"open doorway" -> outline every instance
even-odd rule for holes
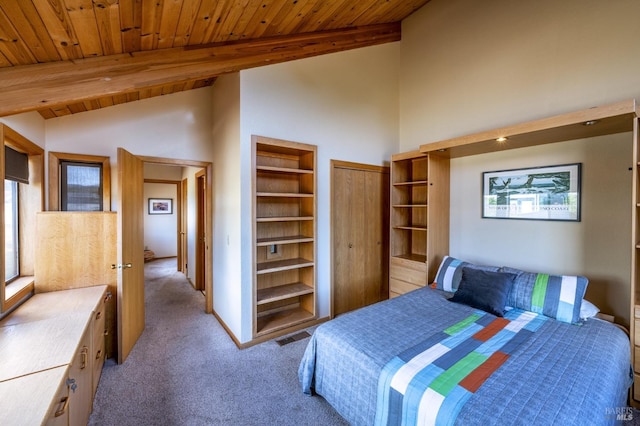
[[[208,182],[211,178],[212,167],[211,163],[194,161],[140,156],[143,162],[145,186],[155,186],[158,191],[167,191],[165,197],[157,197],[168,199],[172,213],[172,220],[160,231],[165,234],[171,234],[171,238],[166,239],[164,244],[171,247],[153,247],[147,242],[152,240],[145,236],[145,248],[154,252],[156,259],[175,258],[175,270],[182,272],[194,288],[204,293],[211,288],[212,266],[209,244],[211,237],[212,221],[211,214],[212,194],[210,194]],[[151,218],[157,221],[161,216],[170,217],[162,214],[156,215],[149,214],[151,196],[157,193],[145,194],[146,211],[145,220]],[[212,296],[206,295],[205,312],[212,312]],[[145,235],[147,232],[147,227],[145,223]]]
[[[212,181],[212,163],[208,162],[169,159],[156,157],[138,156],[127,151],[123,148],[118,148],[118,198],[117,233],[118,237],[117,252],[118,271],[117,286],[118,362],[123,363],[145,328],[145,293],[144,270],[138,266],[143,264],[144,239],[143,216],[145,205],[143,197],[144,177],[144,165],[148,163],[170,165],[174,167],[185,167],[196,168],[195,172],[205,169],[206,182]],[[213,313],[212,269],[213,259],[210,250],[213,224],[212,209],[212,195],[205,184],[205,192],[202,198],[205,200],[203,224],[205,229],[204,260],[205,313]],[[169,203],[164,202],[158,209],[169,209]]]
[[[181,192],[182,187],[180,179],[183,172],[181,167],[144,164],[144,184],[143,193],[145,210],[144,219],[144,250],[145,262],[163,259],[173,259],[177,261],[173,264],[178,271],[181,261],[180,227],[183,213]],[[162,179],[152,178],[148,176],[161,176],[166,177]]]

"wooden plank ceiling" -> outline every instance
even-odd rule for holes
[[[258,66],[399,40],[401,21],[430,0],[0,0],[0,97],[0,116],[36,110],[45,118],[52,118],[138,100],[212,85],[218,75]]]

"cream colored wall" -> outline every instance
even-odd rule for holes
[[[633,0],[578,0],[522,2],[503,0],[433,0],[404,22],[400,70],[400,133],[402,150],[414,149],[420,144],[632,98],[640,98],[640,56],[638,52],[640,2]],[[452,160],[451,207],[451,255],[491,264],[507,264],[527,269],[559,273],[584,274],[592,281],[587,295],[626,324],[629,318],[628,305],[631,237],[630,228],[631,143],[628,135],[583,143],[572,142]],[[539,166],[583,161],[583,220],[578,223],[561,223],[480,219],[481,172],[529,166]]]
[[[630,200],[632,173],[629,169],[632,155],[631,133],[579,140],[543,146],[461,158],[452,163],[451,176],[451,229],[450,252],[456,256],[476,263],[516,267],[532,271],[559,274],[585,275],[590,281],[586,298],[594,302],[603,311],[620,317],[622,322],[628,325],[629,315],[629,287],[631,232],[631,205]],[[481,219],[482,172],[561,164],[582,163],[581,222],[565,222],[489,219]]]
[[[252,238],[251,231],[251,135],[254,134],[317,145],[317,207],[317,285],[318,317],[328,317],[330,310],[330,160],[334,159],[379,165],[387,163],[392,153],[398,152],[398,64],[400,49],[398,42],[242,71],[240,77],[241,116],[242,212],[242,341],[251,339]]]
[[[400,67],[400,133],[402,150],[408,150],[425,143],[632,98],[640,98],[640,56],[638,52],[640,3],[636,0],[540,0],[531,2],[506,0],[432,0],[403,22]]]
[[[238,73],[219,77],[213,87],[212,110],[211,120],[213,132],[212,138],[215,142],[213,146],[213,180],[212,184],[214,197],[213,214],[214,220],[213,275],[214,310],[218,316],[238,339],[242,334],[242,288],[240,284],[242,280],[241,261],[241,223],[240,219],[242,210],[241,197],[240,116],[240,77]],[[251,274],[251,268],[246,274]]]

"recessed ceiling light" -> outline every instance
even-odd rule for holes
[[[591,126],[596,124],[600,121],[598,120],[588,120],[583,123],[583,125],[587,126]]]
[[[509,139],[506,137],[499,137],[495,140],[498,142],[505,142]]]

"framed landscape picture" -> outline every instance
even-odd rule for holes
[[[172,214],[172,198],[148,198],[148,214]]]
[[[543,220],[572,221],[580,221],[580,181],[581,163],[487,172],[483,172],[482,218],[488,218]]]

